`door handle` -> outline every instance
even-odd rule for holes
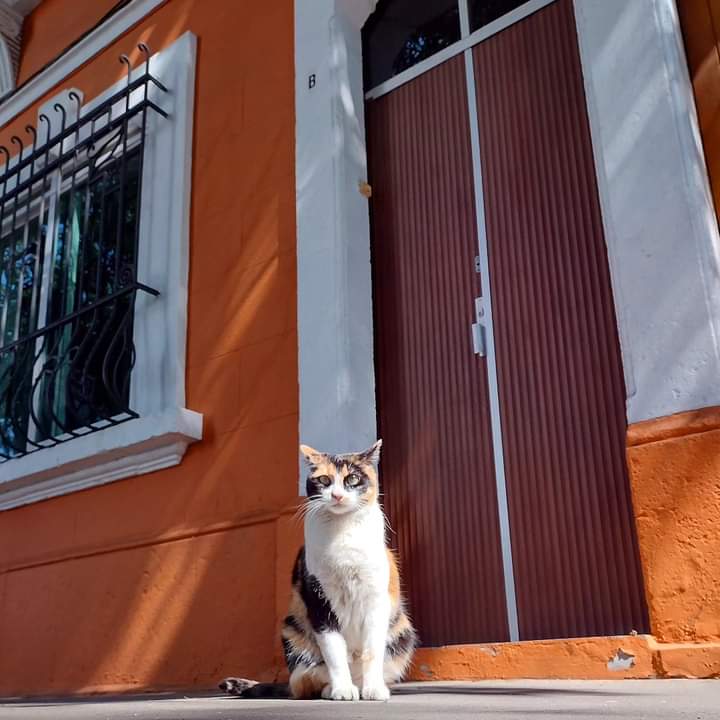
[[[474,302],[475,308],[475,314],[476,322],[471,325],[472,332],[473,350],[475,354],[481,357],[486,357],[486,331],[485,318],[484,297],[477,297]]]

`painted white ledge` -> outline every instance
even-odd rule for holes
[[[136,419],[83,436],[54,447],[44,449],[0,464],[0,511],[5,510],[138,475],[152,472],[179,464],[189,444],[202,438],[203,415],[184,408],[177,408],[155,416]]]

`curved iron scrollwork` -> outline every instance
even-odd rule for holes
[[[130,377],[136,359],[132,334],[136,292],[144,289],[134,282],[113,295],[15,343],[10,347],[0,350],[0,457],[8,459],[137,417],[130,405]]]
[[[154,94],[168,91],[150,72],[150,50],[141,43],[142,65],[134,71],[126,54],[119,57],[127,72],[123,87],[90,111],[83,112],[80,94],[70,91],[70,104],[56,103],[51,114],[40,114],[38,128],[26,126],[29,143],[16,135],[10,137],[17,154],[0,145],[5,162],[0,175],[0,463],[138,417],[131,405],[131,379],[136,355],[133,337],[137,292],[159,294],[138,281],[137,266],[144,144],[150,111],[164,118],[168,114],[157,105]]]

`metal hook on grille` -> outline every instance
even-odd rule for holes
[[[68,94],[69,98],[75,102],[76,106],[76,121],[79,121],[81,112],[82,103],[82,99],[74,90],[70,90]]]
[[[167,88],[156,78],[150,73],[150,66],[151,52],[149,46],[144,43],[139,43],[137,47],[145,57],[145,73],[149,81],[151,82],[163,92],[167,92]],[[147,92],[148,88],[146,84],[145,89],[146,99],[147,97]]]
[[[125,54],[121,54],[119,57],[119,63],[126,65],[127,69],[127,83],[129,86],[131,79],[131,65],[129,57]]]
[[[6,147],[0,144],[0,151],[5,157],[5,168],[4,172],[2,176],[3,184],[3,193],[4,193],[6,182],[6,178],[9,172],[10,160],[10,154]]]
[[[26,132],[31,135],[32,139],[32,151],[31,156],[30,177],[34,174],[36,160],[35,155],[37,144],[37,133],[36,128],[29,124],[24,127]]]
[[[49,142],[51,133],[51,123],[49,117],[44,113],[39,113],[39,120],[47,124],[47,136],[44,142]]]
[[[148,75],[149,73],[150,53],[150,49],[145,43],[141,42],[137,47],[145,57],[145,71]]]
[[[53,107],[55,111],[61,113],[62,117],[61,128],[61,133],[63,133],[65,129],[66,124],[67,114],[65,107],[59,103],[55,103]]]
[[[119,62],[125,65],[127,70],[126,81],[126,91],[125,102],[126,112],[129,108],[130,104],[130,94],[131,74],[132,70],[131,63],[129,57],[125,54],[121,54],[119,57]]]
[[[12,142],[20,147],[20,159],[22,156],[23,151],[24,153],[24,145],[20,137],[13,135],[11,138],[11,142]]]
[[[33,151],[34,153],[36,148],[37,142],[37,137],[38,137],[36,129],[31,125],[27,124],[25,128],[25,131],[32,136],[32,145]]]

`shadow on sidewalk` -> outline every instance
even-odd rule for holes
[[[397,686],[392,689],[392,696],[397,697],[409,697],[427,695],[488,696],[551,696],[617,696],[626,694],[617,690],[579,689],[563,687],[557,688],[534,686],[530,684],[511,685],[440,684],[429,683],[425,684],[410,684]],[[77,704],[107,704],[133,702],[149,702],[180,700],[224,700],[236,702],[249,702],[245,700],[213,691],[203,692],[193,692],[185,694],[176,692],[114,695],[93,695],[62,697],[11,698],[5,699],[0,698],[0,706],[29,707],[59,707]]]

